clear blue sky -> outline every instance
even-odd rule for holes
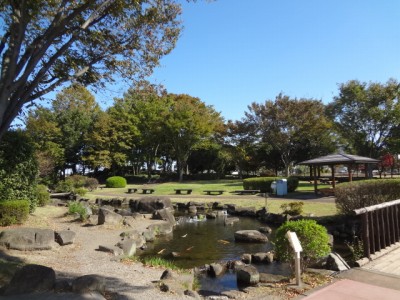
[[[195,3],[183,3],[183,23],[185,27],[181,37],[172,53],[162,59],[161,65],[155,72],[152,81],[163,84],[170,93],[185,93],[199,98],[207,104],[212,105],[227,119],[239,120],[243,117],[248,105],[253,102],[261,103],[268,99],[272,100],[281,92],[292,97],[302,97],[320,99],[325,103],[331,102],[333,97],[338,94],[338,84],[354,79],[385,83],[390,77],[400,80],[400,0],[218,0],[214,2],[199,1]]]

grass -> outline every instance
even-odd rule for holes
[[[133,256],[125,258],[124,260],[125,262],[130,261],[138,262],[137,261],[141,262],[144,266],[151,267],[169,269],[179,271],[183,271],[183,270],[175,265],[172,261],[159,257],[151,257],[153,256],[146,257],[142,257]]]
[[[188,181],[183,183],[171,182],[156,184],[129,185],[125,188],[105,188],[88,193],[86,197],[92,200],[100,196],[105,198],[110,197],[141,197],[143,194],[127,194],[127,188],[135,188],[151,187],[155,189],[154,195],[158,195],[169,196],[173,202],[186,202],[190,201],[207,202],[219,202],[223,204],[235,204],[241,207],[253,207],[260,209],[267,206],[268,211],[275,213],[282,213],[280,206],[283,204],[295,201],[303,201],[296,198],[305,194],[313,193],[315,187],[308,182],[300,182],[299,187],[295,192],[288,195],[289,200],[269,197],[267,200],[261,195],[228,197],[233,195],[229,193],[235,190],[243,190],[242,180],[238,179],[230,180],[196,181]],[[304,200],[303,215],[328,216],[336,215],[337,211],[335,203],[329,202],[321,202]],[[222,190],[227,191],[221,196],[206,196],[203,190]],[[180,188],[193,190],[191,195],[176,195],[174,190]],[[328,187],[328,185],[319,185],[320,188]]]

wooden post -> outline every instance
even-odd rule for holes
[[[369,225],[368,218],[368,214],[367,212],[363,214],[362,213],[362,218],[363,236],[364,256],[368,258],[370,258],[370,252],[369,233]]]
[[[336,185],[335,178],[335,166],[333,165],[331,165],[332,181],[332,186],[334,189]]]

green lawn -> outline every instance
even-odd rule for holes
[[[92,193],[88,193],[88,198],[93,199],[100,196],[105,197],[132,197],[137,198],[143,195],[139,193],[131,194],[126,193],[129,188],[154,188],[156,192],[152,195],[162,195],[169,196],[173,202],[186,202],[190,201],[209,202],[213,202],[217,201],[224,204],[235,204],[242,207],[256,207],[258,210],[266,205],[268,210],[275,213],[281,213],[282,211],[280,207],[282,204],[300,200],[294,199],[306,193],[313,193],[314,185],[307,182],[301,182],[297,191],[288,195],[291,200],[286,199],[272,198],[270,197],[266,200],[262,195],[254,195],[238,196],[232,197],[231,191],[243,189],[242,180],[236,179],[234,180],[193,181],[181,183],[173,182],[155,184],[129,185],[125,188],[104,188],[101,190],[97,190]],[[312,214],[316,216],[329,216],[337,214],[335,203],[331,202],[327,203],[305,200],[304,203],[304,215]],[[221,196],[206,196],[203,190],[222,190],[227,191]],[[176,195],[173,189],[193,189],[192,195]],[[329,186],[326,185],[320,185],[321,188]]]

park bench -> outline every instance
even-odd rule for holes
[[[261,192],[259,191],[261,190],[236,190],[231,193],[235,193],[241,195],[254,195]]]
[[[192,189],[174,189],[175,193],[178,194],[182,194],[182,192],[186,192],[186,194],[190,194],[192,193]]]
[[[142,188],[142,193],[144,194],[148,194],[146,193],[153,194],[151,193],[155,192],[155,190],[151,188]]]
[[[131,193],[135,193],[139,190],[136,188],[128,188],[128,192],[129,194]]]
[[[203,192],[208,194],[206,195],[220,195],[224,193],[226,191],[222,190],[204,190]]]

